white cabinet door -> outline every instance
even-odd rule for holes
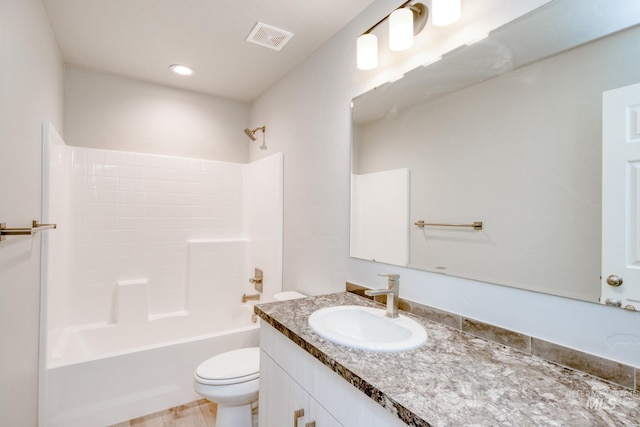
[[[315,422],[315,427],[343,427],[331,414],[314,399],[310,396],[309,411],[309,419]]]
[[[308,413],[309,399],[308,394],[267,355],[262,350],[260,359],[259,422],[260,427],[291,427],[295,426],[294,411],[301,409]],[[298,418],[298,427],[304,427],[304,417]]]
[[[260,427],[343,427],[340,423],[325,409],[316,401],[270,357],[263,351],[261,351],[260,368],[260,388],[259,421]]]
[[[603,165],[602,212],[602,291],[601,302],[620,301],[622,307],[631,306],[640,311],[640,83],[603,93]]]

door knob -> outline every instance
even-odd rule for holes
[[[613,274],[615,275],[609,275],[606,280],[607,284],[614,287],[617,287],[623,284],[623,279],[617,275]]]

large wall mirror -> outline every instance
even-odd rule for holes
[[[377,87],[353,100],[351,256],[599,303],[601,294],[602,148],[602,92],[640,82],[640,7],[632,1],[555,0],[496,30],[480,42],[454,50],[435,63],[410,71],[400,80]],[[471,225],[482,221],[482,227],[420,226],[419,220],[427,224]]]

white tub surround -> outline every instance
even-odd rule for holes
[[[48,318],[50,331],[67,327],[114,321],[114,290],[120,282],[147,280],[147,315],[151,317],[188,311],[188,288],[200,286],[189,282],[187,278],[203,280],[202,251],[209,251],[213,257],[208,264],[226,268],[208,271],[210,283],[217,280],[247,284],[239,290],[239,295],[252,289],[248,281],[255,266],[264,270],[265,295],[280,291],[281,275],[282,186],[282,154],[247,165],[66,146],[52,129],[48,177],[45,198],[50,206],[46,212],[47,219],[60,225],[50,240],[49,305]],[[205,242],[217,242],[218,248],[207,248]],[[232,242],[244,242],[245,247],[233,246]],[[232,260],[226,252],[232,252],[239,256]],[[189,265],[189,257],[195,259],[196,265]]]
[[[256,267],[264,271],[264,295],[271,295],[281,290],[282,224],[282,155],[278,154],[248,165],[66,146],[50,125],[44,151],[49,154],[45,161],[45,219],[60,225],[51,235],[46,249],[50,267],[46,273],[48,305],[47,313],[48,329],[53,336],[60,336],[66,328],[80,328],[103,324],[134,324],[163,318],[191,316],[199,320],[220,322],[230,316],[208,314],[216,301],[239,301],[243,293],[253,293],[253,287],[248,281]],[[217,309],[230,313],[231,305],[216,304]],[[50,349],[57,343],[49,342]]]

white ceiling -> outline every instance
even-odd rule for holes
[[[42,0],[49,16],[64,59],[67,64],[247,102],[254,100],[337,32],[375,0],[127,0]],[[279,52],[244,41],[258,21],[294,33],[293,37]],[[176,62],[194,67],[196,74],[190,77],[180,77],[170,72],[168,67]]]

